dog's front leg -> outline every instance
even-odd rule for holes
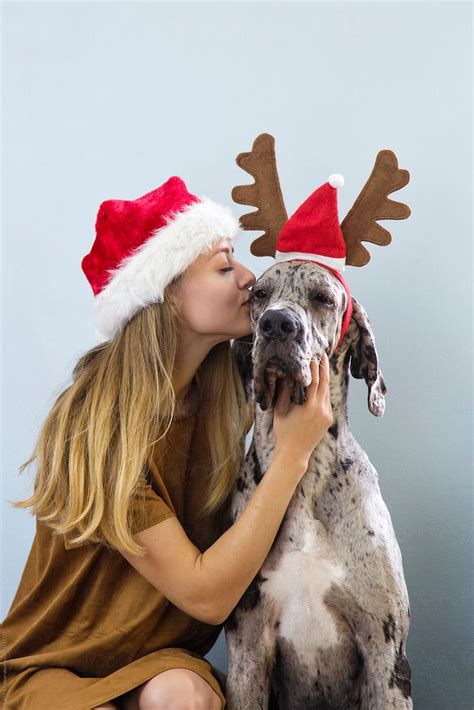
[[[228,656],[228,671],[225,692],[228,710],[268,710],[270,693],[270,681],[276,646],[275,623],[271,607],[268,606],[260,595],[260,585],[263,577],[258,573],[226,621],[225,628]]]
[[[360,653],[363,659],[363,671],[361,675],[361,710],[412,710],[413,706],[411,694],[411,669],[406,656],[405,647],[409,623],[409,612],[403,595],[383,598],[373,581],[373,593],[371,599],[364,599],[360,594],[360,583],[358,595],[346,587],[334,587],[330,602],[351,628]],[[382,600],[382,604],[375,603],[377,598]]]
[[[413,706],[411,694],[411,670],[405,654],[405,644],[403,640],[392,636],[393,628],[389,628],[378,620],[371,619],[371,623],[364,622],[364,632],[356,635],[358,644],[364,659],[365,669],[362,685],[362,709],[367,710],[412,710]]]
[[[335,606],[351,628],[360,653],[363,659],[363,672],[361,676],[361,710],[412,710],[413,705],[411,695],[411,670],[405,654],[405,646],[409,621],[408,607],[400,601],[402,597],[384,598],[383,606],[376,607],[377,590],[374,586],[372,599],[356,598],[356,594],[344,587],[334,588],[330,604]]]

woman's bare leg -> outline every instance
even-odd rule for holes
[[[160,673],[131,691],[115,699],[120,710],[147,710],[151,708],[167,708],[172,701],[174,707],[177,707],[177,701],[182,701],[183,708],[188,706],[190,701],[198,699],[204,701],[204,707],[208,710],[221,710],[222,704],[218,695],[207,682],[198,674],[188,669],[180,668],[174,668]]]

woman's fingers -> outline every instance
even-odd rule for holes
[[[308,398],[314,398],[321,389],[328,385],[329,381],[329,360],[326,352],[324,350],[319,363],[316,359],[312,359],[310,365],[312,380],[307,392]]]
[[[319,365],[317,359],[313,358],[310,363],[310,367],[311,375],[312,379],[307,391],[307,397],[313,396],[316,392],[318,387],[319,381]]]
[[[319,370],[319,380],[320,384],[328,384],[330,376],[329,369],[329,360],[326,352],[324,351],[323,355],[321,359]]]

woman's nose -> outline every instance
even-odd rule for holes
[[[249,270],[247,268],[247,277],[245,287],[248,288],[253,285],[256,281],[257,280],[255,275]]]
[[[247,289],[255,283],[257,279],[253,272],[240,262],[238,262],[234,265],[236,266],[235,274],[237,278],[237,282],[240,289]]]

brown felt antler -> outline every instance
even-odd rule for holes
[[[398,168],[397,157],[389,148],[378,152],[372,172],[351,209],[340,225],[346,244],[346,265],[363,266],[370,261],[370,254],[361,242],[366,241],[384,246],[393,241],[389,231],[377,224],[376,220],[385,219],[407,219],[412,212],[406,204],[388,199],[387,195],[400,189],[409,182],[410,176],[407,170]],[[253,184],[233,187],[232,198],[237,203],[257,206],[258,210],[244,215],[239,219],[244,230],[264,230],[264,234],[253,241],[251,245],[251,253],[257,256],[275,256],[276,244],[280,231],[288,219],[280,186],[276,165],[273,136],[264,132],[255,139],[251,152],[240,153],[236,159],[238,165],[256,179]]]
[[[372,172],[352,207],[341,224],[341,228],[346,244],[346,265],[363,266],[370,261],[370,254],[361,242],[366,241],[383,246],[389,245],[392,240],[390,232],[378,224],[375,220],[386,219],[405,219],[410,216],[411,210],[406,204],[388,199],[387,195],[400,189],[408,183],[410,178],[409,172],[404,169],[399,169],[396,156],[391,150],[385,149],[378,152]]]
[[[255,183],[248,185],[235,186],[232,191],[232,198],[236,203],[257,206],[258,210],[241,216],[240,221],[244,230],[264,230],[264,234],[251,243],[251,253],[257,256],[275,256],[275,246],[279,233],[288,219],[280,186],[276,165],[273,136],[264,132],[256,138],[253,144],[251,152],[242,152],[237,156],[236,161],[239,166],[255,178]]]

